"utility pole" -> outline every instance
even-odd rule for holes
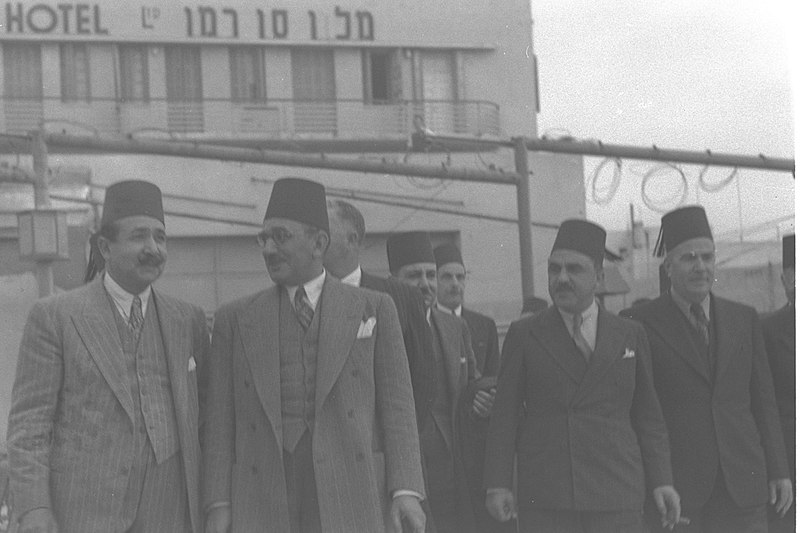
[[[515,169],[518,177],[516,185],[517,191],[518,227],[522,294],[523,298],[534,296],[534,279],[533,256],[530,205],[530,181],[528,155],[525,138],[520,136],[513,139],[514,145],[514,151]]]

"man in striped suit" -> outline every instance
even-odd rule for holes
[[[37,302],[31,310],[21,344],[9,418],[8,438],[13,506],[22,532],[201,532],[199,497],[198,383],[208,345],[205,317],[201,309],[162,294],[150,286],[162,273],[166,259],[166,236],[160,189],[144,181],[119,182],[108,188],[94,256],[105,264],[105,275],[80,288]]]

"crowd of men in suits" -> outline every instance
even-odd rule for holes
[[[20,532],[209,532],[468,532],[619,533],[670,530],[704,533],[794,531],[794,236],[784,238],[783,278],[788,305],[761,321],[752,308],[713,295],[715,247],[705,211],[696,205],[665,214],[657,248],[672,287],[656,299],[615,316],[598,304],[606,230],[582,219],[562,222],[548,259],[550,305],[538,298],[526,299],[522,317],[511,325],[500,352],[495,321],[464,306],[467,269],[460,250],[450,243],[434,248],[427,232],[392,233],[386,247],[391,278],[382,278],[363,270],[359,258],[366,231],[365,219],[351,203],[326,198],[323,185],[296,177],[275,182],[258,239],[272,286],[218,308],[209,342],[203,311],[153,288],[167,261],[166,232],[160,189],[145,181],[124,181],[109,187],[84,286],[35,303],[21,342],[8,429],[13,521]]]

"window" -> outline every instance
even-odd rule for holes
[[[291,55],[293,90],[294,99],[302,101],[306,100],[333,101],[336,95],[335,86],[335,77],[334,58],[332,50],[309,48],[298,48],[291,51]]]
[[[119,47],[120,69],[121,93],[122,99],[126,101],[139,101],[148,102],[150,97],[149,88],[148,54],[146,46],[132,46],[127,45]]]
[[[40,45],[36,44],[3,42],[4,92],[6,97],[12,99],[24,98],[42,100],[42,74]]]
[[[400,69],[396,51],[380,51],[364,50],[362,54],[362,69],[364,85],[364,102],[377,104],[393,102],[402,98],[402,93],[400,75]]]
[[[89,60],[86,44],[71,44],[60,44],[61,89],[62,101],[67,102],[84,100],[88,102],[90,98],[90,83]]]
[[[243,102],[264,101],[266,97],[263,49],[253,47],[231,47],[229,51],[231,78],[231,97],[233,101]]]
[[[167,46],[165,50],[167,100],[185,102],[198,101],[202,100],[202,77],[200,48],[191,46]]]

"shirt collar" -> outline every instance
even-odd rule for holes
[[[439,310],[448,314],[452,314],[461,317],[462,315],[462,305],[458,305],[455,309],[451,309],[437,302],[436,305]]]
[[[673,287],[670,290],[670,295],[683,314],[691,319],[692,315],[690,309],[691,303],[675,291]],[[710,318],[710,297],[708,294],[705,299],[700,304],[705,314],[706,318]]]
[[[103,283],[106,290],[111,297],[123,317],[127,320],[129,317],[131,306],[135,295],[128,292],[119,285],[107,271],[103,279]],[[142,303],[142,316],[145,316],[152,290],[152,287],[149,285],[144,291],[138,295]]]
[[[323,268],[323,272],[317,277],[303,284],[307,299],[308,299],[312,309],[316,310],[316,307],[320,297],[326,276],[326,272]],[[287,286],[286,288],[292,305],[294,305],[294,299],[298,286]]]
[[[590,322],[596,323],[599,310],[596,300],[593,300],[589,307],[582,312],[581,314],[583,318],[583,323],[586,324]],[[559,313],[567,326],[568,331],[572,332],[573,320],[574,314],[564,311],[557,307]]]
[[[341,282],[348,285],[356,287],[360,287],[361,280],[362,276],[362,272],[360,265],[356,267],[357,268],[345,276],[341,278]]]

